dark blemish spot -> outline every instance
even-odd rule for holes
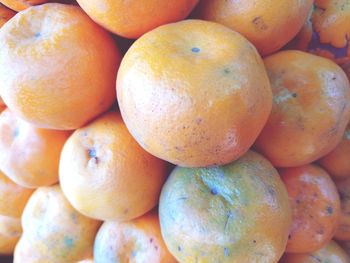
[[[124,214],[126,214],[130,211],[128,209],[124,209],[123,213],[124,211]]]
[[[181,246],[178,246],[178,251],[182,251],[182,250]]]
[[[324,234],[324,230],[322,226],[317,232],[317,234],[322,235]]]
[[[298,199],[296,199],[296,203],[299,204],[302,202]]]
[[[296,95],[298,94],[294,93],[293,92],[292,97],[296,98],[298,96]]]
[[[323,261],[321,259],[313,255],[310,255],[310,257],[316,260],[316,261],[321,263]]]
[[[88,154],[90,158],[95,158],[96,156],[96,151],[93,147],[92,149],[88,149]]]
[[[259,30],[266,30],[268,28],[264,21],[262,17],[256,17],[251,21],[253,22],[255,26],[257,26]]]
[[[38,38],[42,35],[40,34],[42,33],[38,32],[36,33],[35,34],[35,38]]]
[[[64,237],[64,242],[67,247],[71,248],[74,244],[74,240],[72,238],[68,237]]]
[[[158,250],[158,246],[153,247],[156,249],[154,250]]]
[[[137,252],[136,251],[132,251],[131,254],[132,257],[136,257]]]
[[[194,47],[190,50],[195,53],[199,53],[200,51],[200,49],[196,47]]]
[[[318,196],[318,194],[317,193],[313,193],[313,197],[317,198]]]
[[[227,215],[227,219],[225,223],[224,229],[225,233],[230,219],[233,217],[233,213],[230,211],[228,211]]]
[[[217,189],[213,188],[212,190],[211,188],[211,194],[215,195],[219,194],[218,193]]]
[[[336,77],[333,77],[332,80],[336,80]]]
[[[256,240],[253,240],[253,243],[256,243]]]
[[[292,237],[290,233],[288,236],[288,239],[291,239]]]
[[[268,192],[273,198],[275,195],[275,191],[272,186],[269,186],[268,188]]]
[[[229,74],[231,72],[230,69],[226,68],[224,69],[224,73]]]
[[[227,256],[225,257],[229,256],[229,249],[225,247],[224,250],[224,256]]]
[[[16,137],[19,135],[19,129],[20,128],[16,127],[13,133],[13,136]]]
[[[333,208],[330,206],[328,206],[327,209],[328,214],[330,214],[330,216],[333,212]]]
[[[197,117],[196,122],[198,125],[202,122],[202,118],[198,118]]]
[[[153,238],[150,238],[149,242],[150,241],[151,244],[153,242]]]

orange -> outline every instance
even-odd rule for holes
[[[328,243],[332,238],[338,226],[341,210],[339,196],[335,185],[328,174],[322,169],[315,165],[307,165],[293,168],[284,168],[279,171],[282,179],[287,188],[291,205],[293,216],[293,222],[288,239],[286,252],[297,253],[308,253],[320,249]]]
[[[331,241],[322,248],[316,251],[308,253],[302,254],[285,254],[280,263],[349,263],[350,259],[344,250],[335,242]]]
[[[94,255],[96,263],[103,262],[136,262],[169,263],[175,263],[177,262],[169,252],[161,236],[158,214],[156,211],[152,211],[138,218],[131,221],[121,223],[109,221],[104,223],[99,230],[94,243]]]
[[[350,125],[349,123],[340,142],[332,151],[325,156],[318,160],[319,165],[323,167],[333,178],[338,179],[344,178],[346,177],[350,177],[350,161],[349,163],[350,157]]]
[[[22,232],[21,224],[21,220],[18,218],[9,217],[0,215],[0,253],[1,255],[8,254],[12,254]]]
[[[32,189],[23,188],[23,187],[16,184],[12,181],[4,174],[0,171],[0,215],[8,216],[13,217],[19,218],[20,217],[25,206],[33,191]]]
[[[1,4],[1,1],[0,4],[0,28],[11,18],[17,13],[12,10]]]
[[[48,187],[41,187],[36,190],[28,202],[23,213],[22,218],[23,235],[19,243],[16,248],[14,262],[74,262],[91,257],[93,252],[93,244],[95,236],[100,225],[100,222],[84,216],[77,212],[70,204],[61,191],[59,185]]]
[[[196,11],[196,17],[203,19],[217,22],[229,27],[247,37],[256,47],[263,56],[277,51],[290,41],[299,31],[302,27],[307,18],[309,12],[312,6],[313,0],[301,0],[297,1],[293,0],[262,0],[258,1],[248,0],[201,0]]]
[[[256,141],[256,148],[268,158],[276,167],[292,167],[307,164],[318,159],[332,151],[341,140],[350,117],[350,93],[349,82],[343,70],[335,63],[327,59],[299,51],[282,51],[265,58],[265,64],[271,83],[273,95],[273,103],[272,112],[267,123]]]
[[[314,9],[309,19],[305,24],[300,32],[294,40],[291,46],[301,50],[307,51],[333,60],[339,64],[350,63],[350,47],[349,43],[350,27],[349,18],[350,20],[350,2],[347,0],[315,0]]]
[[[219,24],[197,20],[189,20],[162,26],[144,35],[133,44],[124,57],[117,78],[117,96],[123,119],[131,133],[141,146],[155,156],[181,166],[198,167],[228,163],[244,154],[251,146],[265,124],[271,109],[272,99],[270,86],[263,63],[254,46],[239,34]]]
[[[160,0],[144,0],[140,1],[136,0],[130,0],[126,1],[122,0],[76,0],[79,4],[90,17],[96,22],[105,28],[118,35],[128,38],[138,38],[145,33],[159,26],[173,22],[179,21],[187,17],[199,0],[178,0],[174,1]]]
[[[120,59],[119,53],[111,37],[101,28],[97,25],[78,7],[70,5],[56,4],[46,4],[29,8],[17,15],[2,27],[0,33],[0,93],[7,106],[18,116],[42,128],[57,129],[75,129],[81,126],[109,108],[115,100],[115,79]]]
[[[11,9],[17,11],[21,11],[30,7],[36,5],[42,4],[47,2],[50,0],[0,0],[1,3]]]
[[[121,118],[118,112],[110,112],[103,115],[88,125],[75,131],[65,144],[61,156],[59,171],[59,176],[62,189],[67,198],[78,211],[87,216],[98,219],[113,221],[123,221],[132,219],[142,215],[157,205],[160,192],[167,175],[167,167],[166,163],[143,150],[131,136]]]
[[[179,262],[211,262],[234,263],[257,262],[276,263],[284,252],[291,222],[291,215],[287,192],[277,172],[268,160],[254,152],[250,151],[236,161],[224,166],[217,166],[206,168],[188,168],[176,167],[169,177],[162,190],[159,206],[159,213],[162,236],[169,250]]]
[[[341,206],[341,211],[340,224],[335,234],[335,238],[338,240],[350,241],[350,178],[347,178],[343,180],[339,180],[335,182],[340,196]]]
[[[66,140],[70,134],[69,132],[43,129],[38,128],[18,118],[7,108],[0,116],[0,169],[5,172],[9,178],[18,184],[25,187],[34,188],[42,186],[54,184],[58,181],[58,167],[61,150]]]

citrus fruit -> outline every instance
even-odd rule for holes
[[[12,254],[17,243],[21,235],[22,231],[21,224],[21,220],[18,218],[9,217],[0,215],[0,255],[5,255]]]

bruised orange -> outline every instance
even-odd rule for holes
[[[217,262],[228,263],[261,262],[276,263],[284,252],[291,222],[291,215],[287,191],[277,172],[270,162],[259,154],[249,151],[243,157],[225,166],[215,166],[207,168],[188,168],[176,167],[169,177],[162,190],[159,206],[159,213],[162,235],[169,250],[179,262]]]
[[[340,196],[341,206],[341,212],[340,223],[335,234],[335,239],[339,240],[350,241],[350,178],[347,178],[342,180],[338,180],[335,182]]]
[[[349,81],[343,70],[335,63],[327,59],[303,52],[290,50],[279,52],[267,57],[264,61],[271,83],[273,95],[273,103],[272,112],[264,128],[256,141],[256,148],[262,153],[277,167],[292,167],[307,164],[318,159],[333,150],[341,140],[350,118],[350,90]]]
[[[7,109],[0,114],[0,169],[5,172],[9,178],[18,184],[25,187],[34,188],[41,186],[55,184],[58,180],[58,169],[60,154],[64,144],[70,133],[65,131],[61,131],[42,129],[36,127],[18,118],[8,109]]]
[[[1,4],[1,1],[0,4],[0,28],[11,18],[17,13],[12,10]]]
[[[170,263],[175,263],[177,262],[168,250],[161,236],[158,214],[155,209],[152,211],[131,221],[121,223],[109,221],[104,223],[99,230],[94,243],[94,253],[95,263],[112,262],[135,262]]]
[[[79,7],[52,3],[29,8],[19,13],[3,26],[0,31],[0,93],[7,106],[17,115],[27,121],[42,128],[57,129],[75,129],[81,126],[109,108],[115,100],[115,79],[120,59],[119,53],[111,37],[100,27],[93,22]]]
[[[0,215],[0,255],[2,255],[13,254],[14,250],[15,247],[22,233],[21,222],[20,218],[16,218],[4,216]]]
[[[187,17],[199,0],[178,0],[174,1],[162,0],[130,0],[126,1],[122,0],[77,0],[79,4],[90,17],[96,22],[105,28],[118,35],[128,38],[137,38],[149,31],[159,26],[173,22],[179,21]]]
[[[203,19],[217,22],[229,27],[245,36],[249,40],[253,43],[262,55],[267,55],[277,51],[290,41],[300,30],[307,18],[309,12],[312,6],[313,0],[301,0],[297,1],[293,0],[263,0],[258,1],[246,0],[201,0],[196,11],[196,17]]]
[[[164,25],[144,35],[133,44],[123,58],[117,79],[117,95],[122,116],[131,133],[141,146],[152,154],[169,162],[183,166],[198,167],[228,163],[244,154],[253,143],[263,127],[270,113],[272,101],[271,90],[263,63],[254,46],[239,34],[221,25],[212,22],[196,20],[187,20],[181,22]]]
[[[293,222],[289,234],[286,252],[297,253],[308,253],[320,249],[328,243],[332,238],[338,226],[341,213],[339,195],[335,185],[326,171],[315,165],[306,165],[293,168],[286,168],[279,170],[282,179],[286,186],[289,195],[293,216]]]
[[[167,176],[167,163],[151,155],[141,148],[130,134],[122,120],[119,113],[111,111],[101,116],[89,124],[75,131],[65,144],[61,156],[59,171],[59,177],[62,189],[67,198],[78,211],[87,216],[98,219],[112,221],[126,221],[142,215],[157,205],[161,188]]]

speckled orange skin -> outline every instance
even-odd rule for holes
[[[48,0],[0,0],[0,4],[1,3],[11,9],[19,12],[20,11],[24,10],[30,7],[48,2],[50,1]]]
[[[84,216],[77,212],[70,204],[61,191],[59,185],[48,187],[41,187],[36,190],[28,202],[23,212],[22,219],[23,235],[20,242],[15,249],[15,262],[74,262],[91,257],[93,252],[93,244],[95,236],[101,223],[100,222]]]
[[[16,183],[24,187],[35,188],[41,186],[51,185],[58,182],[58,168],[61,151],[65,142],[69,136],[71,132],[42,129],[36,127],[18,118],[8,109],[7,109],[0,114],[0,169],[12,180]]]
[[[332,238],[338,226],[341,213],[339,195],[334,183],[326,171],[315,165],[306,165],[301,167],[279,169],[279,171],[282,179],[286,186],[288,192],[293,215],[293,222],[288,239],[286,252],[297,253],[307,253],[315,251],[326,245]]]
[[[0,215],[8,216],[13,217],[20,217],[25,206],[33,191],[32,189],[24,188],[16,184],[12,181],[4,174],[0,171]]]
[[[334,179],[339,179],[343,178],[350,177],[350,125],[348,124],[341,141],[330,153],[318,160],[318,164],[324,168]]]
[[[94,251],[95,263],[114,262],[147,263],[147,262],[158,263],[178,263],[168,250],[161,236],[158,214],[156,210],[154,210],[134,220],[122,223],[114,222],[105,222],[100,228],[95,240],[94,247]]]
[[[350,62],[350,45],[348,37],[350,34],[350,2],[347,0],[315,0],[314,8],[312,13],[300,32],[293,41],[292,47],[319,55],[333,60],[339,64],[342,64]]]
[[[214,262],[231,263],[256,262],[263,263],[276,263],[284,252],[291,223],[291,214],[287,192],[278,174],[269,161],[257,153],[250,151],[236,161],[225,166],[217,166],[209,168],[185,168],[177,167],[170,175],[162,190],[159,206],[159,213],[162,235],[169,250],[179,262],[193,262],[210,263]]]
[[[167,177],[167,163],[151,155],[140,147],[130,134],[118,112],[110,112],[103,115],[88,125],[75,131],[64,146],[61,156],[59,171],[60,182],[64,193],[75,208],[86,216],[103,220],[116,221],[127,221],[142,215],[157,205],[161,188]]]
[[[0,28],[11,18],[17,13],[12,10],[1,4],[1,1],[0,4]]]
[[[253,143],[266,121],[270,112],[272,98],[270,85],[262,61],[255,48],[245,38],[224,26],[211,22],[196,20],[188,20],[160,27],[144,35],[133,44],[124,57],[118,74],[117,83],[118,100],[123,119],[131,133],[141,146],[155,156],[181,166],[198,167],[228,163],[244,154]]]
[[[6,255],[13,254],[14,250],[15,247],[22,233],[21,220],[18,218],[9,217],[0,215],[0,254],[2,255]]]
[[[344,250],[334,241],[330,241],[329,243],[322,248],[314,252],[307,253],[303,254],[285,254],[279,263],[349,263],[350,259]]]
[[[110,31],[118,35],[128,38],[136,39],[145,33],[159,26],[173,22],[179,21],[185,19],[198,2],[200,0],[178,0],[174,1],[162,0],[127,0],[78,0],[77,2],[92,19],[99,24]]]
[[[345,178],[347,179],[338,180],[335,182],[340,196],[341,206],[341,214],[339,228],[338,226],[337,231],[335,234],[335,239],[339,240],[350,241],[350,178]]]
[[[81,126],[109,108],[115,100],[115,78],[120,59],[119,53],[112,38],[100,27],[93,22],[79,7],[52,3],[29,8],[19,13],[1,28],[0,35],[0,93],[7,106],[18,116],[42,128],[59,129],[75,129]]]
[[[263,130],[257,140],[255,146],[262,153],[277,167],[294,167],[310,163],[329,153],[341,140],[350,117],[350,93],[349,82],[343,70],[336,64],[330,60],[300,51],[281,51],[264,59],[265,64],[271,83],[273,95],[273,103],[272,112]]]
[[[299,1],[291,0],[281,0],[277,1],[273,0],[254,1],[240,0],[201,0],[195,12],[197,17],[203,19],[218,22],[240,33],[253,43],[262,55],[267,55],[277,51],[293,38],[299,31],[302,27],[312,6],[313,0],[303,0]]]

